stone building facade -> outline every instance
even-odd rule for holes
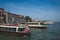
[[[20,22],[18,23],[22,22],[26,21],[25,20],[23,15],[14,14],[6,11],[5,12],[3,8],[0,8],[0,24],[9,23],[15,23]]]

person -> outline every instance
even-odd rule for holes
[[[15,25],[18,26],[20,25],[18,21]]]

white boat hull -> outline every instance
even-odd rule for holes
[[[28,25],[29,27],[33,27],[40,28],[47,27],[47,25]]]

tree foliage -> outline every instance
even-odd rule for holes
[[[28,22],[31,22],[32,21],[31,17],[27,16],[25,16],[25,20]]]

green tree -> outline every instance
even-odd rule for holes
[[[31,17],[27,16],[25,16],[25,20],[28,22],[31,22],[32,21]]]

